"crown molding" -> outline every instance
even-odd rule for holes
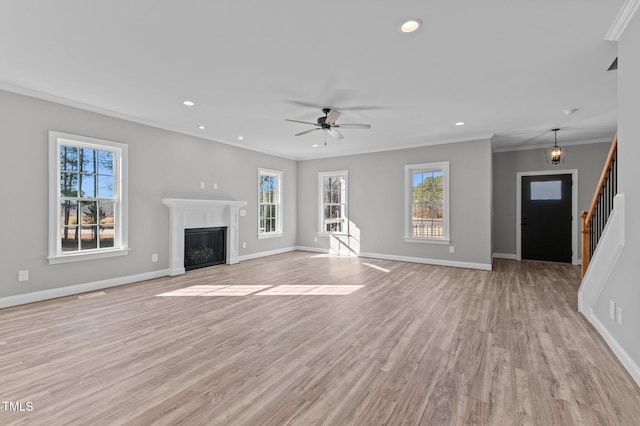
[[[613,23],[605,37],[605,40],[610,41],[618,41],[620,37],[624,31],[640,5],[640,0],[626,0],[625,4],[624,4]]]
[[[549,142],[544,144],[529,145],[525,146],[505,147],[503,148],[493,149],[493,153],[497,153],[518,151],[522,151],[538,149],[544,149],[549,148],[553,145]],[[585,145],[611,142],[612,138],[597,138],[593,139],[584,140],[576,141],[568,141],[559,143],[560,148],[561,147],[580,145]]]

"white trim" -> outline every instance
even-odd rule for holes
[[[640,367],[626,351],[609,330],[599,319],[590,308],[587,312],[583,312],[586,318],[594,327],[603,338],[609,347],[631,376],[638,386],[640,386]]]
[[[349,235],[349,214],[348,187],[349,185],[348,170],[339,170],[335,171],[318,172],[318,217],[317,231],[318,235],[326,236],[337,235]],[[324,187],[323,185],[325,177],[339,177],[344,175],[345,182],[345,186],[344,190],[345,194],[344,207],[344,220],[343,231],[334,233],[335,232],[327,232],[324,230],[323,221],[324,217],[323,202]]]
[[[63,263],[127,255],[129,250],[128,243],[128,145],[123,143],[79,135],[49,130],[48,135],[49,172],[48,177],[49,181],[48,232],[48,260],[50,264]],[[61,215],[59,195],[60,191],[60,148],[62,144],[83,148],[98,149],[112,152],[114,157],[114,165],[113,176],[115,184],[115,192],[116,208],[114,212],[116,231],[113,249],[100,249],[91,251],[67,252],[62,252],[60,236],[60,219]]]
[[[120,249],[98,251],[76,252],[64,255],[47,257],[49,264],[57,264],[74,262],[78,261],[93,260],[103,258],[108,258],[128,255],[130,248]]]
[[[257,231],[258,229],[257,238],[259,239],[281,237],[283,236],[283,203],[282,196],[283,192],[282,188],[283,182],[283,173],[282,171],[263,168],[258,167],[257,192]],[[260,176],[264,174],[268,176],[275,176],[277,180],[276,196],[277,202],[275,203],[276,207],[276,230],[271,232],[260,232],[260,195],[261,191],[260,184]]]
[[[292,247],[287,247],[273,250],[254,253],[238,256],[238,259],[240,262],[269,256],[281,254],[298,250],[298,247],[294,246],[290,246]]]
[[[493,258],[496,259],[501,259],[518,260],[517,257],[518,256],[514,253],[508,253],[510,254],[504,253],[493,253]]]
[[[581,312],[590,312],[599,298],[611,275],[625,246],[625,200],[624,193],[614,196],[614,207],[605,226],[578,291],[578,310]]]
[[[463,268],[484,270],[491,271],[493,266],[490,264],[465,262],[436,259],[403,256],[373,253],[367,253],[361,252],[358,257],[372,258],[386,260],[398,261],[414,263],[427,264],[441,266],[456,267]]]
[[[169,269],[163,269],[139,274],[121,277],[62,287],[22,294],[0,298],[0,308],[4,308],[63,297],[123,285],[149,280],[169,275]]]
[[[621,9],[618,14],[606,35],[604,40],[611,41],[618,41],[621,36],[634,15],[636,11],[640,5],[640,0],[627,0]]]
[[[373,149],[356,151],[357,152],[344,152],[336,154],[316,155],[296,157],[295,160],[300,161],[304,161],[322,159],[342,157],[392,151],[413,149],[419,148],[456,143],[490,141],[495,134],[482,134],[480,135],[470,136],[470,138],[451,138],[435,140],[422,143],[414,144],[399,145],[391,147]]]
[[[239,209],[247,205],[246,201],[192,199],[170,199],[166,198],[161,201],[169,208],[169,256],[170,276],[185,274],[184,259],[184,245],[185,241],[184,234],[185,229],[194,228],[219,227],[227,227],[226,240],[226,264],[233,264],[238,262],[239,216]]]
[[[577,227],[578,221],[578,169],[566,169],[564,170],[552,170],[521,172],[517,172],[516,177],[516,216],[515,220],[516,232],[516,259],[521,261],[521,218],[522,176],[542,176],[562,174],[571,174],[573,183],[572,186],[572,215],[571,230],[572,264],[578,265],[578,231]]]
[[[206,136],[201,132],[189,131],[176,127],[114,111],[88,104],[46,93],[18,86],[0,82],[0,90],[18,94],[74,108],[124,120],[130,122],[189,136],[201,139],[232,146],[277,157],[296,161],[302,158],[287,156],[279,153],[230,141],[226,141]]]
[[[530,145],[525,146],[509,147],[495,149],[491,149],[493,153],[497,153],[517,151],[524,151],[540,149],[547,149],[551,147],[549,143],[544,144]],[[562,147],[568,146],[585,145],[600,143],[609,143],[610,145],[613,135],[609,138],[600,138],[577,141],[566,141],[561,143]]]
[[[296,246],[295,249],[301,251],[312,252],[328,254],[330,253],[330,249],[321,248],[317,247],[305,246]]]
[[[404,241],[412,243],[450,244],[450,195],[449,190],[450,172],[449,161],[443,161],[441,162],[435,162],[405,165],[404,170],[405,178],[404,182],[405,190],[405,210]],[[413,185],[412,172],[421,170],[427,170],[431,171],[436,170],[443,172],[443,238],[423,238],[413,236],[411,230],[413,219],[413,201]]]

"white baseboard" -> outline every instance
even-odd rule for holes
[[[360,252],[359,257],[375,258],[378,259],[400,261],[406,262],[428,264],[433,265],[446,266],[492,271],[492,265],[488,264],[465,262],[436,259],[422,258],[402,256],[373,253],[368,253]]]
[[[290,247],[272,250],[254,253],[238,256],[238,259],[240,262],[253,259],[269,256],[285,253],[293,251],[298,250],[298,248],[294,246]]]
[[[517,260],[517,255],[514,253],[493,253],[493,258],[502,259]]]
[[[640,367],[626,351],[609,330],[594,313],[592,309],[589,309],[583,313],[587,319],[596,329],[606,342],[615,355],[635,381],[638,386],[640,386]]]
[[[89,292],[98,290],[157,278],[169,275],[170,269],[165,269],[156,271],[121,277],[75,285],[56,288],[17,295],[0,298],[0,308],[4,308],[62,297]]]
[[[305,246],[296,246],[296,250],[311,252],[314,252],[327,254],[331,251],[328,249],[315,247]]]

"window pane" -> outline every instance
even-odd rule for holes
[[[115,203],[110,201],[101,201],[97,203],[99,207],[98,214],[98,220],[101,225],[115,225],[115,218],[114,214],[115,208]]]
[[[72,173],[62,172],[60,179],[60,195],[63,197],[77,197],[78,193],[79,175],[76,173]]]
[[[89,201],[84,201],[80,203],[81,221],[82,225],[96,225],[98,222],[98,215],[97,202]]]
[[[97,229],[98,231],[97,225],[93,226],[82,226],[80,230],[80,250],[91,250],[97,248]]]
[[[82,148],[84,149],[80,149],[80,171],[87,173],[96,173],[96,151],[86,148]]]
[[[113,175],[113,164],[114,158],[113,153],[109,152],[101,151],[97,151],[98,173],[104,175]]]
[[[98,175],[98,189],[97,198],[114,198],[114,193],[113,176],[105,175]]]
[[[115,234],[115,230],[113,225],[100,225],[99,232],[100,248],[110,248],[114,247]]]
[[[60,171],[78,171],[78,148],[69,146],[61,145],[60,148]]]
[[[80,185],[80,197],[84,197],[91,198],[95,197],[95,180],[96,176],[92,174],[81,174],[80,177],[81,180]]]
[[[559,181],[551,181],[531,182],[531,200],[562,200],[562,181],[558,180]]]
[[[66,227],[64,225],[61,229],[61,244],[63,252],[72,251],[77,251],[78,249],[77,230],[77,226],[70,226]]]
[[[61,201],[61,210],[60,225],[66,226],[71,225],[78,225],[78,218],[77,201]]]

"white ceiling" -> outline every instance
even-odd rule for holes
[[[611,139],[616,127],[616,72],[605,71],[616,56],[616,44],[603,40],[624,0],[353,0],[349,1],[253,0],[136,0],[84,1],[0,0],[0,88],[38,96],[168,129],[297,159],[306,159],[493,137],[494,150],[504,150],[553,143],[553,127],[559,127],[558,144]],[[371,123],[372,130],[343,130],[344,140],[324,139],[324,131],[293,137],[308,126],[283,121],[287,118],[314,122],[325,105],[343,112],[337,123]],[[401,34],[397,28],[404,20],[415,16],[425,23],[417,33]],[[580,108],[575,115],[564,115],[566,108]],[[194,108],[181,105],[187,99],[195,101]],[[457,121],[467,122],[466,126],[454,126]]]

